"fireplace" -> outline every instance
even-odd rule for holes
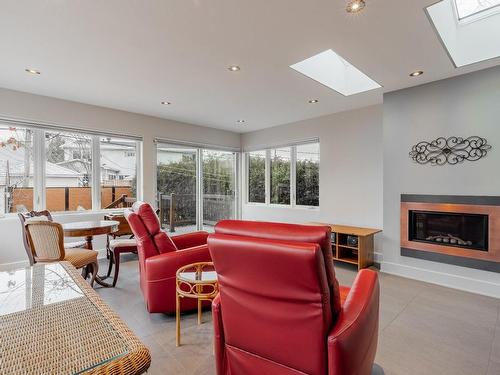
[[[449,196],[401,194],[401,255],[435,262],[439,262],[500,273],[500,196]]]
[[[488,251],[488,215],[476,214],[442,212],[409,210],[408,215],[409,231],[408,229],[409,240],[425,242],[468,249],[472,249],[482,251]]]

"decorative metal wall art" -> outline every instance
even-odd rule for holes
[[[491,145],[488,145],[486,139],[481,137],[473,136],[466,138],[452,136],[448,138],[440,137],[432,141],[422,141],[412,147],[409,156],[417,163],[422,164],[443,165],[447,163],[453,165],[466,161],[476,161],[486,156],[488,151],[491,149]]]

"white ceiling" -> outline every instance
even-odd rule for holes
[[[382,93],[473,71],[500,64],[500,59],[455,69],[422,9],[436,0],[366,0],[367,6],[361,14],[352,16],[344,11],[346,0],[113,0],[99,1],[77,0],[0,0],[0,87],[119,109],[239,132],[244,132],[382,102]],[[362,94],[345,97],[292,70],[290,65],[330,48],[334,50],[384,87]],[[416,69],[426,71],[422,77],[410,78],[407,74]],[[26,73],[25,68],[39,69],[43,74],[37,76]],[[226,69],[231,65],[240,65],[242,70],[233,74]],[[308,100],[318,98],[320,103],[308,105]],[[161,100],[172,101],[170,106],[160,105]],[[245,124],[237,124],[238,119],[246,120]]]

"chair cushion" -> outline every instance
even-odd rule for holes
[[[115,239],[110,241],[109,246],[112,251],[116,249],[117,249],[122,252],[128,252],[137,251],[137,241],[134,239]]]
[[[160,231],[160,232],[154,235],[153,236],[153,240],[155,243],[160,254],[161,253],[166,253],[174,251],[178,250],[177,249],[177,248],[170,237],[164,231]]]
[[[161,230],[159,220],[151,205],[141,201],[134,203],[131,209],[125,211],[124,214],[128,221],[136,239],[139,247],[143,253],[145,259],[158,254],[171,252],[177,250],[176,246],[169,236],[165,232]]]
[[[76,269],[81,268],[91,263],[97,263],[97,251],[85,249],[77,248],[73,249],[65,249],[65,256],[64,260],[70,262]]]
[[[152,207],[148,203],[138,201],[132,205],[132,210],[139,215],[142,221],[148,232],[152,235],[154,235],[160,231],[161,229],[158,217]]]
[[[341,306],[343,306],[346,299],[350,291],[350,287],[344,286],[340,286],[339,288],[340,294],[340,298]]]

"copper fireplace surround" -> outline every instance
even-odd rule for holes
[[[496,272],[500,272],[500,197],[492,196],[455,196],[419,195],[401,194],[401,255],[450,264]],[[412,220],[416,213],[421,214],[443,214],[450,213],[450,217],[462,215],[467,218],[484,218],[483,223],[484,229],[476,229],[485,231],[482,246],[475,242],[471,242],[468,238],[461,238],[455,234],[450,234],[446,231],[439,233],[434,232],[426,238],[416,239],[414,234],[409,233],[415,224]],[[463,218],[462,222],[475,223]]]

